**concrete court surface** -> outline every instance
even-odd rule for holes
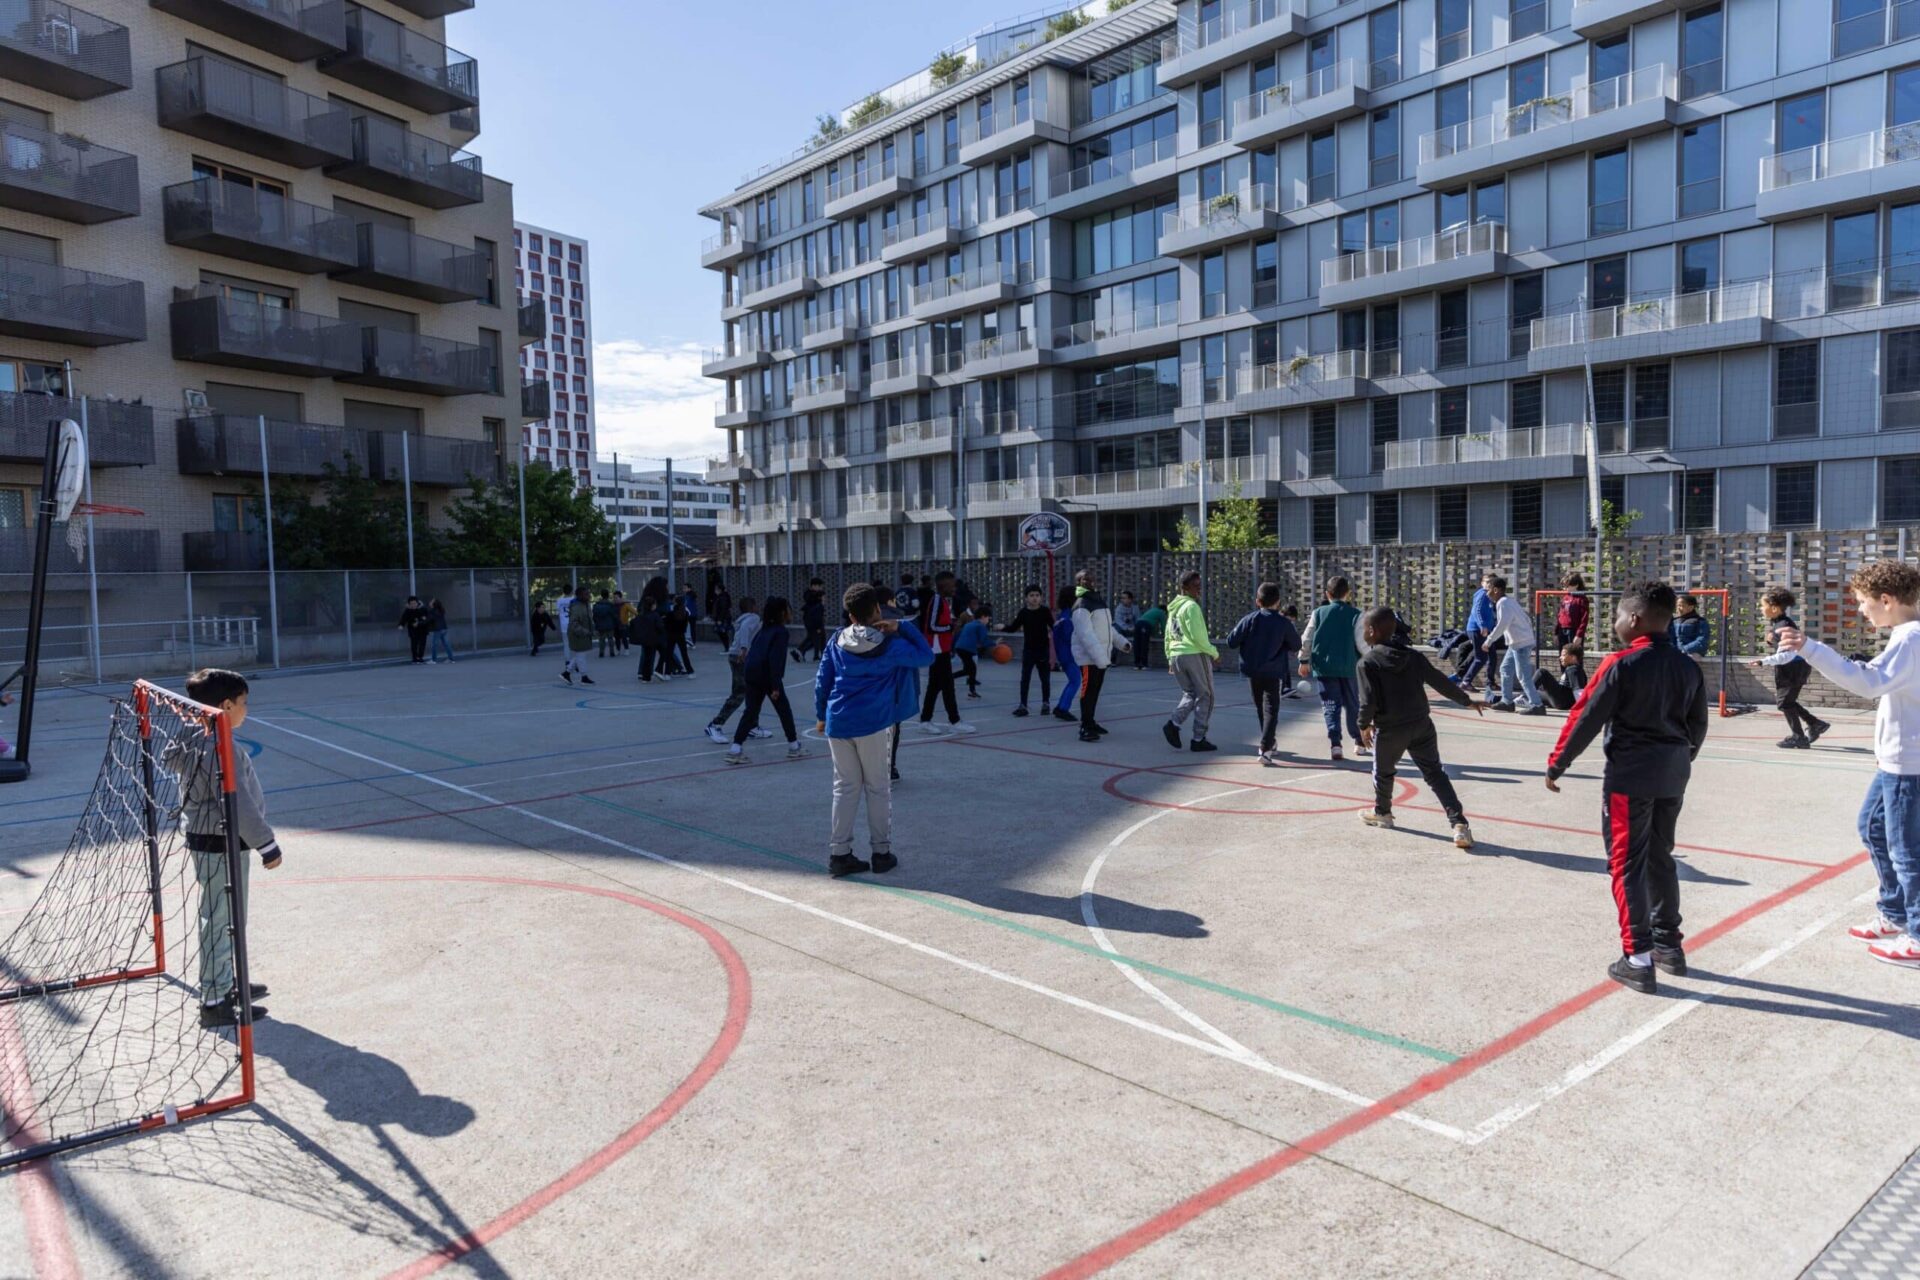
[[[1872,962],[1844,928],[1872,912],[1853,817],[1872,766],[1869,718],[1849,712],[1812,752],[1778,752],[1772,712],[1715,721],[1681,822],[1683,898],[1694,975],[1642,997],[1603,980],[1618,938],[1599,835],[1598,748],[1552,796],[1539,775],[1560,720],[1441,712],[1441,744],[1481,843],[1458,852],[1417,775],[1402,773],[1399,832],[1362,828],[1367,762],[1330,766],[1317,701],[1283,703],[1284,769],[1258,768],[1244,683],[1222,676],[1213,756],[1171,752],[1158,729],[1176,694],[1165,672],[1110,674],[1097,747],[1049,718],[1012,719],[1014,669],[988,667],[971,737],[907,735],[895,797],[898,872],[836,883],[823,874],[830,771],[823,745],[788,763],[776,737],[735,769],[698,732],[726,690],[715,648],[696,679],[640,687],[628,659],[598,662],[595,688],[566,688],[548,655],[261,678],[244,729],[287,853],[281,871],[253,873],[253,974],[275,988],[258,1035],[260,1099],[252,1109],[79,1152],[0,1179],[0,1276],[786,1275],[793,1276],[1119,1275],[1792,1277],[1803,1273],[1920,1145],[1920,974]],[[107,704],[71,690],[42,703],[33,781],[0,794],[0,908],[16,918],[64,846],[102,753]],[[811,727],[810,667],[794,667],[792,696]]]

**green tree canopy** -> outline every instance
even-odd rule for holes
[[[1242,497],[1238,482],[1228,485],[1223,497],[1208,503],[1207,533],[1204,548],[1198,527],[1184,513],[1180,518],[1173,539],[1163,541],[1163,548],[1170,552],[1190,552],[1202,550],[1254,550],[1276,546],[1276,540],[1264,534],[1259,499]]]
[[[407,564],[407,520],[403,486],[370,477],[352,457],[343,456],[341,465],[326,463],[322,479],[276,481],[273,492],[274,556],[277,568],[289,570],[387,570]],[[416,559],[430,565],[433,534],[423,527],[415,527]]]
[[[594,504],[591,492],[578,486],[573,474],[536,463],[526,466],[526,520],[529,564],[544,566],[612,564],[614,527]],[[477,479],[470,492],[451,503],[446,512],[448,527],[444,535],[446,563],[462,566],[511,566],[520,564],[520,517],[517,473],[511,472],[499,484]]]

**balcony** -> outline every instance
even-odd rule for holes
[[[890,460],[952,453],[959,424],[952,417],[939,417],[889,426],[887,430],[885,453]]]
[[[897,263],[914,259],[957,245],[967,225],[964,217],[941,210],[933,210],[885,229],[880,256],[883,262]]]
[[[349,159],[327,165],[326,174],[348,183],[433,209],[444,209],[479,203],[485,196],[480,158],[414,133],[392,120],[360,115],[352,120]]]
[[[491,442],[410,433],[369,431],[370,473],[377,479],[435,488],[468,488],[474,478],[492,480],[498,473],[497,457]]]
[[[1920,124],[1903,124],[1761,159],[1756,210],[1759,219],[1770,222],[1793,219],[1817,213],[1869,207],[1884,199],[1897,199],[1920,189]]]
[[[498,393],[498,382],[492,362],[493,353],[482,346],[377,327],[362,328],[360,345],[350,372],[338,374],[339,381],[440,396]]]
[[[136,281],[35,261],[0,257],[0,334],[94,347],[144,340],[147,333],[143,283]]]
[[[1200,203],[1184,205],[1166,214],[1160,231],[1158,251],[1161,256],[1172,257],[1211,251],[1227,245],[1276,236],[1282,223],[1275,189],[1243,182],[1238,190],[1217,195]]]
[[[304,62],[344,49],[347,42],[344,0],[151,0],[152,7],[294,62]]]
[[[354,322],[211,293],[175,300],[170,309],[172,351],[175,359],[310,377],[327,377],[356,372],[360,366],[360,325]]]
[[[155,461],[153,410],[148,406],[120,401],[87,399],[84,408],[90,467],[147,466]],[[49,423],[67,419],[83,421],[82,400],[36,392],[0,391],[0,461],[42,465]]]
[[[1503,275],[1507,269],[1506,230],[1503,224],[1484,222],[1465,225],[1390,246],[1323,260],[1319,305],[1331,308],[1406,294],[1451,288],[1469,282]]]
[[[1175,172],[1176,138],[1170,136],[1158,138],[1119,155],[1103,157],[1077,168],[1053,174],[1045,212],[1056,216],[1074,212],[1090,213],[1112,204],[1129,203],[1147,195],[1139,189],[1151,183],[1172,178]]]
[[[702,367],[702,375],[706,377],[724,377],[771,364],[771,353],[763,348],[743,342],[731,348],[708,348]]]
[[[901,505],[907,521],[923,523],[952,520],[951,496],[945,491],[932,489],[912,489],[901,495]]]
[[[434,116],[478,106],[477,62],[387,16],[350,4],[346,7],[345,49],[319,57],[318,68],[328,75]]]
[[[915,319],[926,319],[945,316],[1010,301],[1018,287],[1032,282],[1032,264],[988,262],[952,275],[944,276],[914,286],[912,293],[912,314]]]
[[[802,351],[814,351],[848,344],[855,340],[859,326],[853,313],[842,308],[807,317],[804,322],[800,347]]]
[[[299,272],[315,273],[339,270],[355,264],[355,224],[346,215],[255,188],[204,178],[170,186],[163,191],[164,235],[169,244]]]
[[[747,512],[742,508],[723,508],[718,511],[716,519],[716,534],[721,537],[732,537],[744,535],[747,530]]]
[[[742,229],[729,224],[720,232],[706,239],[701,246],[701,265],[705,268],[720,268],[739,261],[754,252],[756,242],[745,237]]]
[[[845,517],[846,524],[850,527],[872,526],[899,523],[905,510],[905,501],[902,494],[891,492],[853,493],[848,495]]]
[[[245,572],[260,573],[268,569],[265,535],[256,531],[215,531],[183,533],[183,567],[187,573]]]
[[[750,478],[755,471],[750,457],[743,453],[708,458],[703,481],[708,484],[736,483]]]
[[[178,468],[182,475],[323,477],[329,467],[344,471],[350,464],[364,474],[371,471],[369,433],[357,428],[268,419],[266,423],[266,451],[263,459],[260,418],[249,416],[216,414],[176,420]]]
[[[1150,347],[1174,344],[1178,339],[1178,303],[1169,302],[1154,306],[1075,323],[1055,330],[1052,341],[1055,358],[1062,362],[1105,359]]]
[[[544,299],[536,298],[531,300],[520,300],[517,306],[517,333],[521,344],[544,341],[548,335],[548,314]]]
[[[1446,187],[1589,150],[1673,126],[1677,110],[1677,82],[1670,68],[1663,63],[1563,94],[1544,97],[1422,136],[1416,177],[1420,185],[1432,188]]]
[[[1036,103],[1030,100],[1017,105],[996,102],[996,110],[982,117],[976,112],[962,114],[961,122],[959,160],[963,166],[978,167],[1042,143],[1067,141],[1068,129],[1036,117]],[[1043,101],[1037,105],[1043,113],[1046,106]]]
[[[722,429],[734,429],[762,422],[765,413],[759,408],[736,403],[723,402],[716,402],[713,426]]]
[[[1267,151],[1284,137],[1367,112],[1370,106],[1368,67],[1349,59],[1294,80],[1245,97],[1236,103],[1231,138],[1236,145],[1251,151]]]
[[[396,6],[419,17],[430,19],[441,18],[457,13],[471,10],[474,6],[475,0],[391,0]]]
[[[822,212],[826,218],[836,220],[896,199],[910,192],[913,186],[910,175],[899,172],[894,161],[850,173],[827,187]]]
[[[1304,38],[1306,18],[1304,4],[1296,8],[1292,0],[1227,0],[1219,17],[1162,39],[1157,77],[1161,87],[1179,88]]]
[[[103,522],[88,537],[88,547],[95,569],[101,574],[156,574],[158,569],[159,530],[118,528]],[[35,533],[24,527],[0,529],[0,564],[18,566],[30,564],[34,555]],[[70,560],[62,566],[56,558],[51,572],[73,571],[81,568]],[[107,588],[116,585],[110,580],[103,580],[100,585]]]
[[[57,0],[10,0],[0,21],[0,77],[75,100],[88,100],[132,87],[130,40],[128,28]]]
[[[742,303],[747,309],[766,309],[813,292],[817,285],[806,262],[797,259],[766,271],[745,276]]]
[[[520,417],[523,422],[547,420],[552,413],[551,385],[547,379],[520,382]]]
[[[137,159],[132,155],[12,121],[0,121],[0,206],[81,224],[94,224],[138,215],[140,204]]]
[[[347,282],[436,303],[448,303],[481,299],[491,291],[490,260],[480,252],[390,226],[361,222],[356,227],[356,261],[350,268],[333,270],[334,277]]]
[[[1053,361],[1053,351],[1040,346],[1033,332],[1025,329],[1013,329],[967,344],[962,351],[962,369],[968,377],[994,376],[1032,369]]]
[[[1666,13],[1683,11],[1694,6],[1690,0],[1575,0],[1572,11],[1571,28],[1582,38],[1597,39],[1628,28],[1635,24]]]
[[[1012,515],[1025,515],[1043,509],[1054,509],[1051,500],[1042,497],[1043,483],[1039,477],[1032,476],[971,483],[967,485],[967,513],[970,517],[983,518]]]
[[[1199,502],[1202,465],[1198,460],[1130,470],[1117,470],[1055,477],[1054,498],[1088,504],[1103,510],[1131,510]],[[1205,464],[1206,484],[1209,501],[1237,485],[1243,498],[1274,496],[1265,456],[1210,460]]]
[[[1219,412],[1247,413],[1359,398],[1372,394],[1368,353],[1360,350],[1348,350],[1314,355],[1301,355],[1271,364],[1238,367],[1230,377],[1207,377],[1194,365],[1183,370],[1182,404],[1174,416],[1181,421],[1199,421],[1206,406],[1219,405]]]
[[[1533,319],[1527,361],[1530,374],[1577,369],[1586,365],[1660,359],[1706,351],[1762,345],[1771,341],[1771,282],[1763,280],[1730,284],[1716,290],[1672,295],[1611,307]]]
[[[1388,442],[1385,446],[1385,469],[1396,489],[1489,482],[1516,482],[1585,476],[1586,430],[1584,424],[1564,424],[1466,435]]]
[[[844,371],[836,371],[801,380],[795,385],[791,408],[797,412],[811,412],[849,405],[858,399],[858,384]]]
[[[159,122],[163,127],[298,168],[310,168],[342,161],[353,154],[348,108],[290,88],[277,79],[216,58],[199,56],[156,70]]]
[[[930,390],[934,384],[932,362],[914,351],[902,357],[873,364],[869,371],[869,394],[876,398]]]

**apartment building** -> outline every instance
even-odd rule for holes
[[[1018,517],[1043,507],[1068,513],[1080,548],[1149,550],[1205,498],[1228,490],[1262,499],[1284,544],[1577,535],[1587,528],[1586,455],[1597,451],[1602,494],[1643,531],[1843,528],[1920,521],[1920,47],[1917,5],[1866,0],[1734,0],[1696,6],[1649,0],[1140,0],[1084,6],[1085,23],[1052,39],[979,40],[946,53],[942,83],[927,72],[862,98],[804,146],[700,210],[721,224],[701,256],[720,276],[721,338],[705,369],[725,385],[715,420],[728,442],[708,473],[738,495],[720,525],[743,562],[782,558],[790,524],[803,559],[975,554],[1008,550]]]
[[[501,258],[513,234],[512,192],[465,149],[480,129],[479,67],[444,41],[444,19],[473,0],[96,0],[93,12],[52,0],[16,0],[0,16],[0,569],[23,572],[49,417],[82,420],[89,431],[93,500],[138,508],[146,515],[97,520],[92,554],[104,591],[120,590],[117,574],[264,569],[259,495],[263,470],[279,485],[348,464],[409,487],[416,518],[430,520],[471,475],[494,476],[544,387],[523,388],[511,377],[513,348],[545,336],[545,314],[516,308]],[[200,611],[227,607],[204,580]]]
[[[590,466],[596,507],[618,524],[622,540],[645,528],[666,529],[670,509],[677,533],[711,540],[716,533],[720,512],[729,506],[731,495],[728,486],[707,483],[700,472],[674,471],[669,500],[667,473],[662,469],[641,470],[609,458],[595,458]]]
[[[592,324],[589,249],[584,238],[518,221],[514,227],[515,285],[526,305],[546,311],[548,333],[545,340],[522,346],[520,353],[521,380],[529,386],[547,384],[548,400],[523,428],[522,443],[526,460],[576,472],[583,488],[596,483]]]

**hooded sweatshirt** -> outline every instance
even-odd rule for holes
[[[1211,641],[1200,600],[1181,592],[1169,603],[1166,627],[1166,653],[1169,659],[1192,655],[1215,658],[1219,656],[1217,647]]]
[[[858,623],[840,629],[830,638],[817,671],[815,685],[816,720],[823,721],[827,738],[859,738],[886,731],[917,713],[915,671],[932,666],[934,652],[915,624],[902,621],[893,635]]]
[[[1373,646],[1360,661],[1358,669],[1360,692],[1359,726],[1392,729],[1414,725],[1432,716],[1426,689],[1431,688],[1461,706],[1471,706],[1471,696],[1444,676],[1421,654],[1396,637],[1387,643]]]

